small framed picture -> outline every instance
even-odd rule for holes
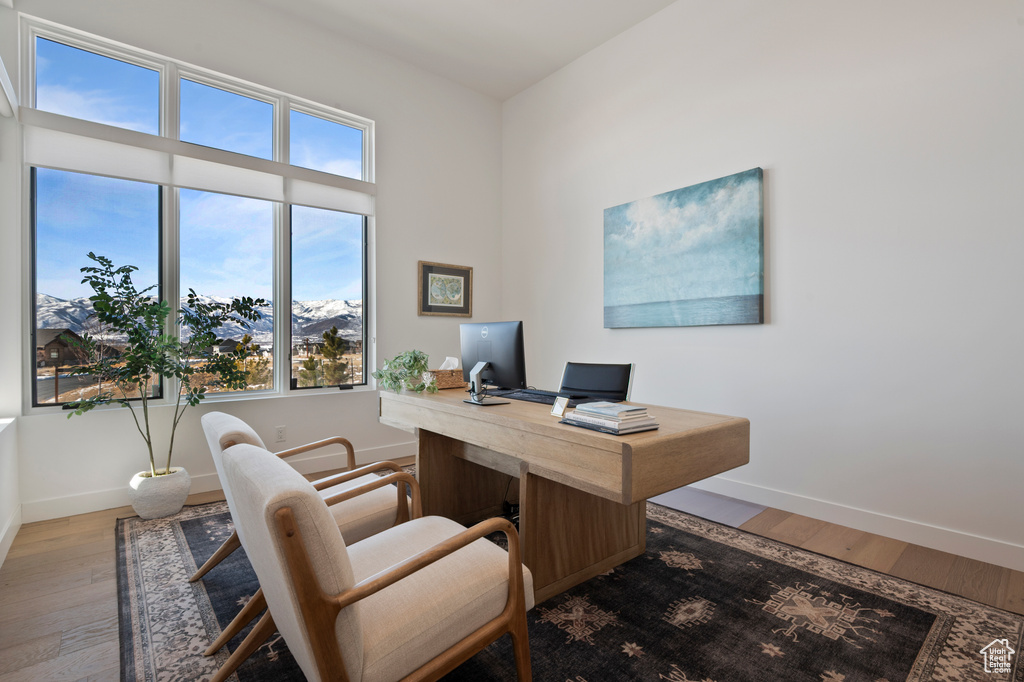
[[[568,406],[569,398],[562,396],[560,397],[556,397],[551,410],[551,415],[562,418]]]
[[[462,266],[430,262],[418,261],[418,314],[468,317],[472,317],[472,268]]]

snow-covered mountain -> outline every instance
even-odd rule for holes
[[[336,326],[343,338],[352,341],[362,339],[362,301],[345,300],[293,301],[293,344],[306,339],[320,340],[324,332]],[[77,333],[85,331],[97,335],[96,330],[91,327],[94,321],[87,319],[92,311],[90,302],[87,298],[61,299],[44,294],[37,294],[37,328],[52,328],[69,329]],[[255,342],[265,347],[272,346],[274,317],[272,306],[259,307],[262,318],[254,324],[250,332]],[[222,331],[222,337],[239,339],[245,331],[234,325],[226,325]],[[204,302],[229,302],[229,297],[203,297]],[[186,298],[182,296],[181,305],[185,304]]]
[[[67,328],[79,333],[83,328],[86,319],[91,311],[91,304],[87,298],[79,298],[68,300],[61,299],[44,294],[37,294],[37,327],[42,328]]]

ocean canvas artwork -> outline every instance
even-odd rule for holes
[[[604,213],[604,327],[609,328],[759,324],[764,321],[763,260],[763,170],[758,168],[605,209]]]

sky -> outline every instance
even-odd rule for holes
[[[158,281],[160,192],[155,185],[45,169],[37,169],[36,252],[37,291],[60,298],[88,296],[92,291],[81,283],[80,267],[92,264],[85,255],[91,251],[111,258],[116,266],[130,264],[140,268],[133,279],[139,289]],[[185,189],[179,191],[181,292],[193,288],[202,295],[272,297],[274,203],[265,201]],[[38,38],[36,108],[152,134],[159,134],[159,72]],[[294,300],[362,299],[362,216],[305,207],[292,207],[292,296]],[[180,136],[182,140],[266,159],[273,157],[273,105],[183,78],[180,87]],[[290,112],[289,148],[292,164],[356,178],[362,178],[362,131],[294,110]]]
[[[605,306],[687,300],[762,293],[763,271],[761,241],[762,229],[761,168],[744,172],[606,209],[604,213]]]

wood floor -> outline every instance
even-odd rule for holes
[[[56,680],[83,681],[118,680],[119,656],[114,548],[114,519],[133,515],[130,507],[23,525],[0,571],[0,682]],[[773,509],[767,509],[741,525],[742,529],[1024,615],[1024,573]],[[189,505],[223,499],[218,492],[190,496]]]

